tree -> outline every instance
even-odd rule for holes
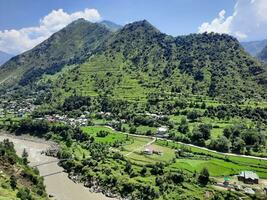
[[[147,169],[144,165],[140,172],[141,176],[145,176],[146,172],[147,174]]]
[[[152,168],[150,172],[152,173],[150,174],[157,175],[161,175],[165,172],[163,171],[164,169],[164,164],[162,163],[156,163],[156,164],[152,166]]]
[[[28,153],[24,147],[22,154],[22,159],[24,164],[27,165],[28,163]]]
[[[131,175],[133,171],[131,163],[127,161],[125,167],[124,171],[130,175],[130,173]]]
[[[181,120],[180,125],[179,123],[178,131],[184,134],[186,134],[189,130],[188,122],[187,122],[186,118],[183,117]]]
[[[246,145],[243,139],[239,137],[237,137],[233,142],[232,149],[234,152],[241,153],[244,149]]]
[[[130,134],[135,134],[137,130],[135,126],[133,125],[132,125],[129,130]]]
[[[13,190],[17,187],[17,179],[15,175],[11,175],[10,180],[10,185]]]
[[[20,199],[23,200],[33,200],[33,198],[30,193],[30,190],[27,188],[19,188],[19,190],[16,196]]]
[[[187,119],[189,119],[191,121],[196,121],[199,116],[198,117],[198,112],[194,110],[193,111],[189,111],[187,115]]]
[[[230,141],[224,136],[221,136],[217,139],[212,139],[209,145],[209,148],[219,151],[224,152],[229,152],[231,145]]]
[[[208,124],[200,124],[198,128],[199,130],[202,134],[204,139],[206,140],[210,138],[210,132],[212,128],[212,126]]]
[[[203,168],[200,173],[198,178],[198,182],[203,185],[207,185],[207,184],[209,181],[209,172],[207,168]]]

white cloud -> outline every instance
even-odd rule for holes
[[[9,30],[0,31],[0,50],[9,53],[13,54],[17,54],[23,52],[32,48],[38,44],[46,39],[54,33],[64,27],[68,24],[80,18],[83,18],[89,21],[95,22],[101,19],[99,12],[95,9],[86,9],[85,10],[76,12],[69,14],[63,11],[63,9],[54,10],[40,20],[39,25],[40,26],[23,28],[18,30],[13,29]]]
[[[210,22],[205,22],[198,28],[198,32],[214,32],[231,34],[241,40],[254,40],[267,38],[267,4],[266,0],[237,0],[235,5],[233,14],[231,16],[225,17],[226,12],[223,9],[216,18]]]

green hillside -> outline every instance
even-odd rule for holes
[[[33,200],[37,199],[42,200],[48,200],[48,199],[43,182],[43,178],[40,177],[38,170],[31,168],[27,165],[27,153],[24,154],[23,158],[19,158],[16,154],[13,143],[7,139],[0,143],[0,153],[1,151],[0,160],[0,185],[1,183],[0,192],[0,199],[2,200],[15,199],[13,200],[21,199]]]
[[[73,22],[66,27],[54,34],[49,38],[31,50],[14,57],[9,61],[0,67],[0,84],[20,83],[22,85],[26,85],[32,82],[45,73],[53,74],[54,73],[61,70],[62,67],[67,64],[79,63],[86,59],[99,44],[111,33],[105,26],[95,23],[91,23],[83,19],[80,19]]]
[[[236,39],[228,35],[210,34],[194,34],[186,36],[180,36],[175,38],[162,33],[146,21],[140,21],[127,25],[105,40],[96,50],[95,54],[88,59],[83,63],[67,71],[62,72],[54,76],[46,76],[38,84],[45,85],[53,85],[51,91],[58,100],[60,96],[78,95],[95,96],[103,94],[108,95],[116,99],[132,100],[137,101],[145,101],[155,95],[159,98],[170,95],[176,96],[181,94],[192,95],[200,95],[214,97],[224,101],[241,101],[252,98],[257,99],[266,99],[266,68],[259,62],[245,52]]]

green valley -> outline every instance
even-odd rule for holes
[[[267,134],[267,69],[265,64],[246,53],[236,38],[227,34],[205,33],[174,37],[161,32],[146,20],[134,22],[121,27],[107,21],[103,23],[93,23],[79,19],[53,35],[35,48],[13,58],[0,67],[0,129],[15,135],[29,135],[56,142],[60,148],[47,154],[59,158],[59,165],[63,167],[73,181],[81,183],[94,192],[100,192],[109,197],[127,199],[158,200],[169,199],[266,199],[266,194],[264,188],[267,181],[267,148],[266,144]],[[256,174],[258,183],[250,185],[238,178],[245,171]],[[247,188],[253,190],[249,194]]]

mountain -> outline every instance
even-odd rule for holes
[[[133,100],[142,102],[149,101],[155,97],[159,98],[163,96],[184,94],[185,95],[201,95],[213,97],[223,100],[239,101],[245,98],[266,98],[266,68],[261,63],[244,51],[244,50],[236,39],[226,34],[193,34],[186,36],[173,37],[162,33],[148,22],[144,20],[128,24],[114,33],[100,25],[82,21],[75,22],[52,36],[48,40],[26,53],[14,58],[3,66],[0,71],[2,77],[8,77],[21,71],[25,73],[19,80],[19,85],[28,85],[36,82],[38,86],[47,87],[51,96],[50,100],[55,102],[71,95],[93,96],[108,95],[115,99]],[[73,69],[59,71],[66,64],[77,64]],[[51,77],[43,74],[51,74],[51,70],[55,75]],[[76,45],[80,41],[83,45]]]
[[[266,40],[256,41],[245,42],[241,42],[241,44],[247,52],[251,54],[252,56],[256,56],[262,51],[265,46],[267,46],[267,38]]]
[[[122,26],[115,23],[107,20],[104,20],[99,23],[103,25],[104,25],[104,26],[113,32],[114,32],[120,29],[121,27],[122,29]]]
[[[75,64],[79,63],[89,57],[94,49],[107,37],[111,34],[111,31],[99,24],[95,23],[91,23],[83,19],[78,19],[59,31],[55,33],[49,38],[32,49],[26,52],[14,57],[3,65],[0,67],[0,82],[10,83],[10,84],[19,82],[23,85],[25,85],[39,77],[43,74],[46,73],[52,74],[60,70],[64,65]]]
[[[258,55],[258,58],[263,61],[266,62],[267,62],[267,44],[263,49]]]
[[[52,91],[54,97],[73,95],[86,95],[90,96],[109,95],[116,99],[147,101],[155,94],[159,96],[170,94],[176,95],[179,93],[185,94],[202,95],[220,98],[222,100],[230,100],[234,101],[246,98],[266,98],[266,82],[265,67],[254,58],[245,52],[236,39],[228,35],[212,34],[194,34],[186,36],[174,37],[162,33],[146,21],[141,21],[129,24],[110,36],[98,47],[94,56],[70,71],[60,75],[59,79],[52,79],[48,82],[53,82]]]
[[[6,53],[2,51],[0,51],[0,65],[1,65],[5,63],[7,61],[12,57],[13,57],[13,55]]]

